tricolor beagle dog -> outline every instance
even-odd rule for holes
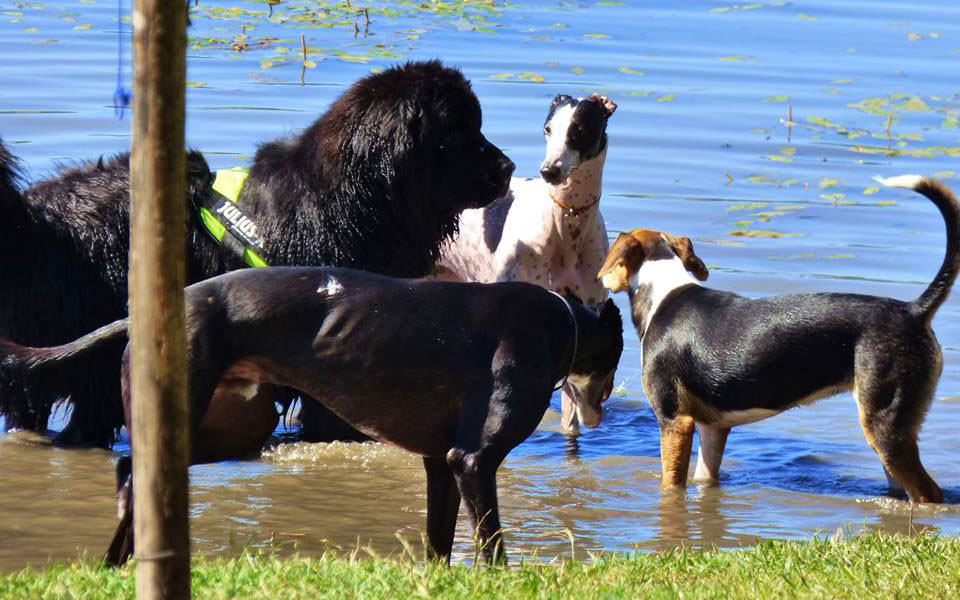
[[[941,212],[947,228],[946,255],[937,275],[920,297],[908,302],[888,298],[845,293],[797,294],[754,299],[701,286],[709,272],[694,252],[690,240],[646,229],[619,234],[597,276],[611,292],[628,291],[633,320],[643,348],[643,387],[658,419],[661,432],[662,485],[666,487],[686,485],[694,427],[700,432],[700,447],[695,479],[716,481],[729,428],[770,417],[791,408],[846,391],[853,392],[865,437],[882,462],[893,493],[905,492],[913,502],[943,502],[942,491],[922,466],[916,440],[942,370],[941,349],[931,328],[931,319],[950,292],[960,261],[960,210],[951,191],[937,180],[916,176],[904,176],[878,180],[887,186],[911,189],[929,198]]]

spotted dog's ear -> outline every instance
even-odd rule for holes
[[[668,234],[664,233],[662,237],[670,244],[674,251],[681,260],[685,268],[699,280],[703,281],[707,280],[709,273],[708,269],[699,257],[694,252],[691,240],[686,237],[675,237]]]
[[[561,103],[565,103],[571,101],[572,101],[572,97],[568,95],[564,94],[557,94],[553,100],[551,104],[551,108],[556,106]]]
[[[620,233],[609,250],[604,262],[597,275],[597,279],[602,281],[604,287],[614,293],[626,290],[629,286],[628,281],[630,275],[638,270],[643,261],[645,255],[641,244],[631,233]]]
[[[600,104],[600,105],[604,110],[608,119],[615,111],[617,107],[616,103],[609,99],[608,97],[596,94],[592,94],[591,98]]]

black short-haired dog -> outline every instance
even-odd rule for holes
[[[483,206],[506,191],[514,164],[481,134],[481,108],[464,75],[435,61],[406,63],[360,79],[342,94],[318,120],[296,137],[264,144],[258,150],[237,203],[254,221],[265,243],[261,253],[270,265],[338,265],[403,277],[427,276],[439,257],[441,243],[455,232],[457,216],[463,209]],[[18,187],[14,160],[0,142],[0,255],[7,257],[0,287],[0,337],[35,346],[58,345],[126,315],[129,199],[129,167],[127,154],[66,170],[21,192]],[[69,425],[58,439],[63,443],[109,445],[123,418],[118,387],[121,345],[103,346],[87,378],[68,393],[74,411]],[[188,283],[244,266],[240,259],[221,248],[205,233],[198,212],[211,196],[213,178],[201,154],[188,153]],[[50,407],[59,397],[33,390],[0,389],[0,412],[13,428],[45,429]],[[305,402],[304,434],[315,439],[351,437],[357,433],[336,426],[334,415]],[[256,450],[270,431],[253,435],[245,449]],[[263,412],[273,410],[274,393],[262,394]],[[233,405],[224,398],[224,410],[213,413],[228,418]]]
[[[256,384],[266,382],[290,386],[307,393],[368,436],[422,456],[427,475],[427,532],[431,551],[438,556],[449,558],[461,497],[465,502],[488,559],[502,556],[495,473],[508,452],[532,433],[548,407],[554,384],[566,377],[584,422],[598,423],[602,402],[609,396],[623,344],[620,313],[611,300],[596,311],[527,283],[479,284],[397,279],[339,268],[278,267],[236,271],[189,286],[186,293],[188,382],[196,443],[198,426],[218,388],[232,387],[237,393],[255,395]],[[49,379],[69,388],[72,380],[84,377],[86,357],[99,346],[126,340],[127,321],[118,321],[70,344],[55,348],[31,349],[0,341],[0,380]],[[124,515],[106,560],[117,565],[128,558],[132,539],[130,488],[123,485],[129,472],[129,459],[118,463],[118,500]],[[124,356],[124,403],[129,423],[129,347]]]
[[[905,492],[913,502],[943,502],[942,492],[921,464],[917,439],[942,369],[941,351],[930,322],[950,291],[960,264],[960,209],[950,189],[935,180],[911,175],[880,180],[885,185],[915,190],[932,200],[943,216],[947,232],[946,256],[937,275],[920,297],[910,302],[881,297],[844,293],[800,294],[753,299],[703,287],[697,281],[707,279],[707,270],[688,240],[645,229],[619,234],[598,276],[612,293],[626,290],[630,296],[633,320],[643,345],[643,386],[660,424],[663,486],[685,486],[695,425],[700,434],[700,448],[695,478],[715,481],[730,427],[764,419],[788,409],[846,391],[853,391],[866,439],[883,464],[892,492]]]

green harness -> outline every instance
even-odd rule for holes
[[[245,215],[236,203],[249,172],[243,168],[217,170],[212,195],[206,206],[201,206],[199,211],[201,220],[208,231],[217,242],[238,254],[247,265],[253,267],[267,267],[268,263],[257,253],[264,249],[264,240],[258,233],[255,222]]]

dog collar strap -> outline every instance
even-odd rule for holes
[[[564,373],[563,378],[558,386],[552,391],[557,391],[564,387],[567,381],[569,374],[572,370],[575,360],[578,348],[578,338],[579,334],[575,314],[573,308],[568,300],[563,296],[552,290],[547,290],[551,293],[558,297],[563,302],[569,313],[571,318],[573,329],[573,348],[571,357],[570,366]]]
[[[590,203],[584,206],[575,206],[567,204],[557,199],[551,195],[551,200],[565,211],[565,215],[574,217],[579,215],[591,208],[597,205],[600,199],[599,193],[596,198]]]
[[[236,202],[248,174],[248,169],[217,170],[212,193],[205,206],[200,207],[200,218],[207,230],[216,241],[238,255],[250,267],[265,267],[269,264],[257,253],[264,248],[263,238],[259,236],[254,222],[242,212]]]

